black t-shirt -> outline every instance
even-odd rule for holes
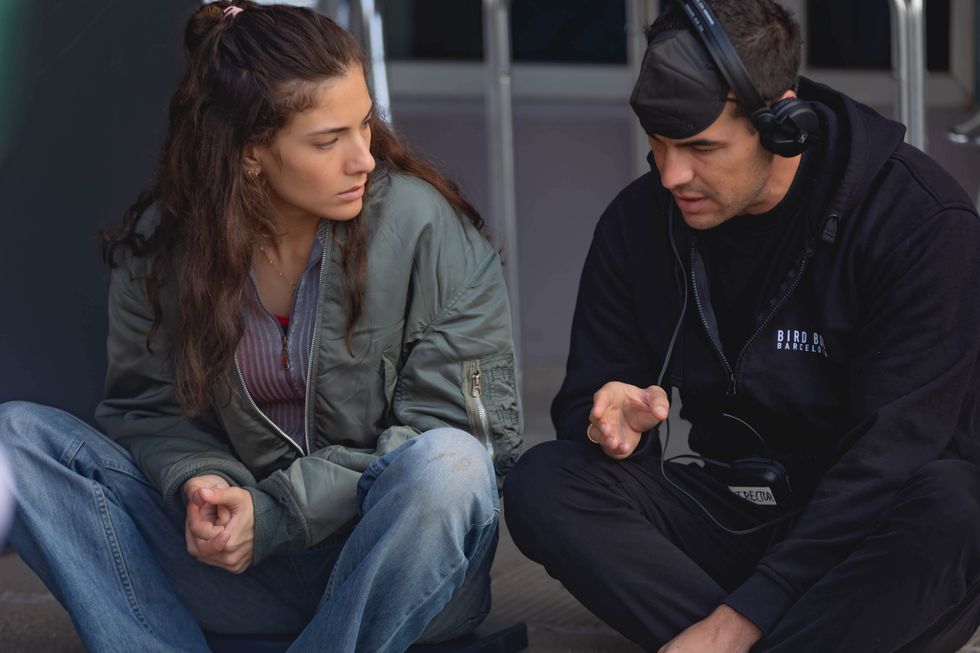
[[[711,300],[717,320],[723,349],[730,363],[734,365],[742,348],[753,333],[757,320],[802,251],[808,201],[811,195],[819,152],[811,149],[804,154],[793,183],[782,200],[768,212],[756,215],[738,215],[712,229],[701,232],[699,238],[707,267]]]

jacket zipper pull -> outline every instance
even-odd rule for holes
[[[835,242],[838,230],[838,223],[840,218],[840,214],[836,212],[833,212],[828,215],[821,238],[824,243],[831,245]]]
[[[288,371],[289,367],[289,360],[287,344],[287,339],[284,333],[281,337],[281,357],[280,359],[282,370]]]
[[[482,437],[483,443],[491,459],[495,460],[495,453],[492,434],[486,409],[481,398],[482,391],[481,378],[481,373],[478,368],[471,376],[471,387],[470,394],[473,399],[477,420],[477,428],[481,431],[477,435]]]
[[[730,382],[726,394],[729,399],[734,399],[736,395],[736,377],[734,373],[730,377]]]

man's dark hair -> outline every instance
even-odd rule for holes
[[[801,31],[798,23],[790,12],[772,0],[708,0],[709,6],[737,52],[758,92],[767,103],[772,103],[787,90],[797,88],[801,58]],[[686,29],[696,33],[687,15],[677,2],[671,2],[667,9],[645,30],[648,43],[659,34],[676,29]]]

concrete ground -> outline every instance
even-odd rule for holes
[[[527,560],[518,552],[504,526],[493,572],[494,607],[484,627],[490,629],[522,621],[528,625],[529,650],[534,653],[638,653],[642,650],[599,621],[575,601],[558,582],[548,576],[540,566]],[[0,651],[7,653],[76,653],[84,650],[68,616],[51,595],[15,554],[0,555]],[[561,370],[553,368],[533,368],[525,371],[526,440],[529,446],[553,437],[548,414],[548,405],[561,379]],[[980,653],[980,637],[976,637],[961,653]]]

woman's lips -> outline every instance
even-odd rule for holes
[[[338,194],[341,199],[345,201],[352,201],[360,199],[364,193],[365,187],[363,184],[351,188]]]

